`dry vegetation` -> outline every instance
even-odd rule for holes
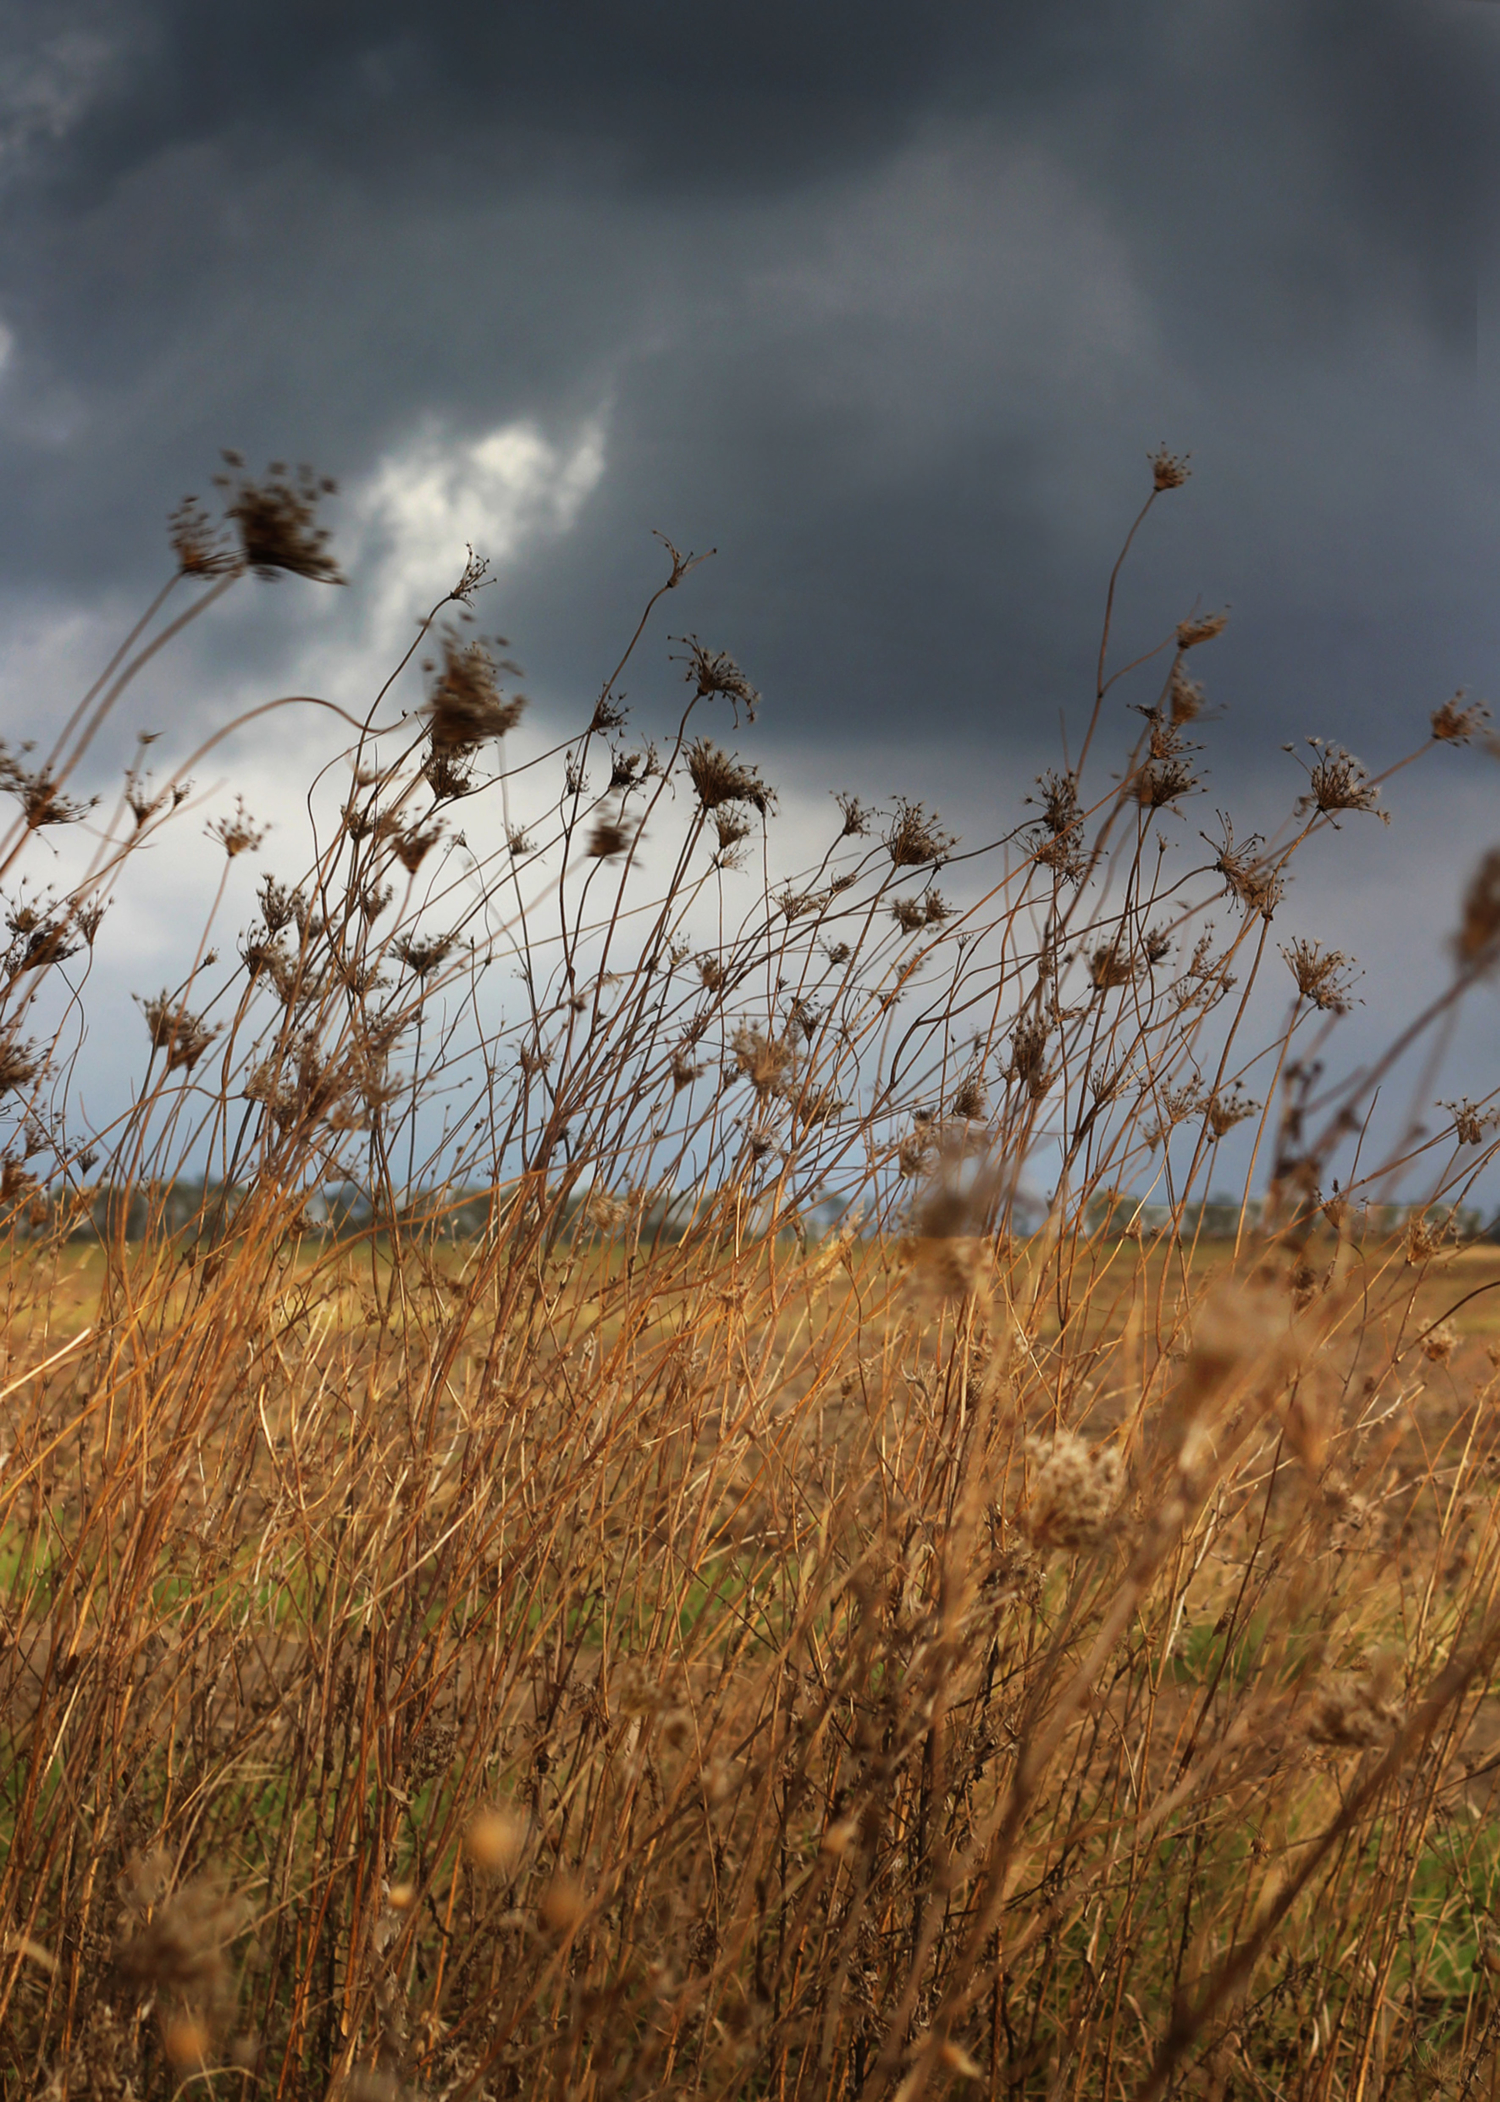
[[[145,1001],[137,1098],[114,1126],[80,1135],[69,1119],[83,975],[134,851],[174,817],[196,756],[157,786],[137,763],[107,817],[72,788],[108,712],[173,631],[252,572],[337,582],[315,479],[232,464],[222,527],[190,503],[173,520],[179,571],[46,756],[10,753],[0,1070],[9,1113],[0,1614],[0,2049],[5,2093],[46,2097],[977,2096],[1478,2097],[1500,2080],[1500,1860],[1489,1789],[1500,1764],[1500,1444],[1491,1353],[1500,1262],[1449,1229],[1493,1149],[1489,1103],[1450,1103],[1440,1137],[1406,1144],[1401,1189],[1425,1202],[1386,1234],[1365,1204],[1395,1187],[1358,1149],[1372,1091],[1500,955],[1500,852],[1458,907],[1449,991],[1357,1082],[1329,1081],[1323,1043],[1348,1001],[1348,959],[1272,931],[1293,856],[1312,833],[1376,809],[1380,782],[1339,746],[1315,744],[1284,835],[1200,845],[1191,656],[1223,623],[1194,617],[1168,639],[1134,747],[1087,768],[1117,706],[1105,624],[1095,718],[1074,768],[1047,776],[1007,837],[965,856],[928,810],[842,802],[819,863],[771,881],[775,792],[723,739],[757,697],[731,659],[686,642],[687,710],[662,749],[629,741],[613,674],[583,735],[509,768],[518,674],[462,624],[484,581],[475,562],[424,627],[426,710],[402,724],[384,693],[351,734],[352,787],[303,881],[261,883],[259,917],[227,963],[201,944],[181,984]],[[1202,1201],[1233,1131],[1256,1191],[1210,1240]],[[41,830],[85,848],[54,892],[25,886]],[[1432,745],[1481,736],[1481,712],[1453,701],[1432,718]],[[1256,985],[1284,972],[1281,1023],[1251,1049]],[[227,873],[262,837],[243,809],[217,823]],[[1147,509],[1186,473],[1159,454]]]

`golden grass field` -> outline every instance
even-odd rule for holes
[[[129,1104],[86,1132],[72,1104],[89,958],[138,847],[171,821],[184,765],[154,784],[136,757],[109,818],[70,791],[99,727],[171,629],[255,573],[334,574],[313,481],[235,472],[222,529],[191,505],[174,518],[175,577],[47,756],[0,754],[17,818],[6,838],[0,1162],[0,2091],[50,2102],[205,2097],[457,2102],[501,2097],[1048,2098],[1478,2098],[1500,2083],[1500,1245],[1466,1235],[1495,1154],[1495,1098],[1426,1103],[1377,1160],[1370,1115],[1500,962],[1500,851],[1456,904],[1449,987],[1383,1057],[1338,1077],[1350,959],[1273,928],[1302,841],[1376,810],[1383,776],[1320,744],[1282,834],[1210,845],[1178,818],[1198,786],[1196,657],[1223,620],[1184,620],[1106,784],[1090,789],[1089,745],[1119,734],[1107,623],[1088,738],[1003,837],[968,855],[910,799],[876,812],[845,796],[822,860],[770,878],[774,789],[697,726],[758,699],[736,664],[689,641],[686,708],[664,747],[632,743],[612,675],[586,729],[525,768],[504,763],[521,705],[494,650],[454,627],[484,584],[476,563],[428,619],[422,707],[357,723],[339,803],[299,884],[260,881],[255,922],[232,942],[210,922],[178,985],[144,1001]],[[73,826],[80,858],[41,896],[15,872]],[[1484,711],[1449,702],[1421,751],[1482,738]],[[244,809],[215,825],[228,872],[263,839]],[[1232,1238],[1207,1236],[1203,1198],[1236,1177]],[[1186,474],[1157,454],[1146,511]]]

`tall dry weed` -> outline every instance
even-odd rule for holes
[[[338,582],[316,476],[230,466],[223,523],[189,502],[172,522],[179,569],[46,754],[8,753],[0,1016],[6,1312],[0,1524],[0,2037],[6,2092],[51,2097],[859,2096],[1478,2095],[1496,2081],[1500,1595],[1495,1375],[1467,1326],[1492,1278],[1450,1231],[1495,1146],[1493,1101],[1464,1102],[1403,1171],[1424,1202],[1378,1229],[1387,1168],[1356,1152],[1372,1089],[1494,963],[1491,862],[1458,908],[1451,985],[1375,1069],[1339,1085],[1325,1071],[1350,959],[1272,928],[1304,841],[1373,811],[1386,776],[1319,742],[1284,830],[1270,841],[1178,821],[1200,784],[1204,688],[1186,672],[1223,617],[1186,618],[1158,653],[1163,682],[1113,775],[1088,770],[1112,725],[1109,606],[1088,738],[999,841],[966,851],[921,803],[840,803],[823,856],[773,875],[776,790],[726,739],[759,698],[735,661],[691,638],[671,735],[632,736],[618,685],[657,604],[694,566],[669,546],[667,577],[579,736],[510,766],[520,673],[461,623],[485,581],[472,560],[411,651],[427,685],[404,730],[383,693],[354,732],[338,829],[295,883],[267,874],[237,951],[143,1000],[139,1088],[114,1124],[80,1132],[69,1089],[83,976],[136,853],[173,819],[201,750],[154,785],[139,754],[66,889],[27,884],[38,835],[85,822],[79,782],[108,714],[166,641],[251,573]],[[1214,1226],[1205,1197],[1237,1127],[1257,1180]],[[1256,987],[1285,967],[1282,1024],[1253,1045]],[[216,829],[228,866],[265,842],[242,805]],[[1479,735],[1482,717],[1449,702],[1429,743]],[[1145,510],[1187,478],[1161,451]]]

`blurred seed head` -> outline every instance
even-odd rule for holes
[[[233,473],[214,477],[216,485],[226,492],[225,517],[238,532],[242,565],[268,581],[286,572],[319,582],[342,584],[344,580],[330,552],[330,534],[316,522],[321,499],[336,492],[336,483],[303,465],[293,476],[281,462],[272,463],[264,480],[257,483],[243,473],[243,462],[236,454],[223,455]]]
[[[1226,612],[1191,617],[1179,624],[1176,631],[1176,638],[1179,651],[1185,652],[1215,638],[1222,633],[1227,624],[1228,616]]]
[[[1163,442],[1149,459],[1153,475],[1153,490],[1158,493],[1178,488],[1190,477],[1189,454],[1173,455]]]
[[[1084,1439],[1069,1431],[1060,1431],[1050,1438],[1027,1440],[1027,1451],[1038,1467],[1024,1514],[1025,1529],[1036,1547],[1086,1551],[1102,1545],[1112,1534],[1123,1490],[1124,1470],[1119,1452],[1111,1445],[1093,1453]]]
[[[469,1858],[476,1866],[496,1875],[512,1876],[523,1857],[527,1841],[527,1827],[519,1816],[505,1808],[493,1807],[479,1813],[470,1823],[465,1836],[465,1848]]]

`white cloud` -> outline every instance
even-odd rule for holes
[[[350,572],[359,575],[362,593],[371,608],[371,643],[384,646],[406,632],[414,610],[424,610],[457,580],[469,547],[500,569],[533,543],[565,535],[602,478],[606,465],[603,414],[590,418],[563,439],[551,440],[530,419],[507,422],[475,440],[458,439],[431,422],[406,443],[383,457],[353,496],[345,538]]]

